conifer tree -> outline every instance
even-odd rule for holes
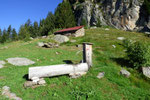
[[[39,22],[35,21],[33,27],[33,31],[34,37],[40,36],[39,35],[39,28],[38,23]]]
[[[41,36],[45,35],[44,34],[44,30],[43,32],[44,29],[44,26],[45,20],[43,19],[41,20],[40,21],[39,29],[40,35]]]
[[[17,33],[15,29],[13,27],[12,34],[12,39],[13,41],[17,41],[18,39]]]
[[[3,31],[2,40],[1,38],[1,43],[5,43],[7,40],[7,32],[5,28]]]
[[[10,24],[7,30],[6,38],[9,42],[10,40],[10,38],[12,30],[11,26]]]
[[[19,34],[19,39],[24,40],[25,39],[27,35],[25,34],[29,34],[27,27],[28,26],[21,25],[20,30],[19,28],[19,32],[18,36]]]
[[[53,12],[49,12],[44,22],[44,26],[43,31],[44,35],[48,35],[49,31],[50,32],[52,33],[55,27],[55,16],[51,13]]]
[[[0,44],[2,41],[2,30],[0,28]]]
[[[72,10],[70,3],[67,1],[65,2],[64,2],[58,5],[57,10],[56,8],[55,14],[57,21],[56,19],[56,23],[55,23],[57,28],[65,28],[72,27],[76,25],[75,18],[75,17]]]

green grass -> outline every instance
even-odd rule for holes
[[[133,100],[150,100],[150,80],[137,71],[133,69],[129,68],[123,63],[125,55],[124,48],[120,45],[123,41],[117,40],[117,37],[123,37],[137,41],[144,41],[150,43],[150,39],[141,33],[129,32],[118,30],[111,28],[108,32],[103,28],[99,28],[97,29],[86,29],[86,36],[81,38],[71,38],[78,41],[75,43],[64,43],[58,48],[49,49],[37,47],[37,42],[46,40],[42,39],[36,39],[32,41],[28,42],[18,41],[19,42],[8,43],[0,46],[0,47],[8,46],[8,49],[0,50],[0,60],[5,60],[11,57],[25,57],[30,59],[36,62],[34,65],[18,67],[8,64],[6,64],[4,68],[0,69],[0,84],[0,93],[2,87],[6,85],[10,87],[12,92],[16,93],[16,95],[20,97],[24,100],[87,100],[85,99],[92,100]],[[78,54],[77,52],[83,49],[75,47],[76,44],[80,44],[83,42],[90,42],[94,43],[93,48],[93,66],[86,75],[80,78],[76,79],[71,79],[67,76],[62,76],[50,78],[45,78],[48,85],[35,88],[24,88],[23,85],[26,80],[26,76],[28,73],[28,69],[29,67],[49,65],[64,64],[63,60],[71,60],[76,63],[82,60],[82,51]],[[131,77],[127,78],[123,77],[119,73],[122,66],[131,72]],[[106,73],[104,78],[100,79],[96,77],[99,72],[103,71]],[[7,99],[0,94],[0,100],[7,100]],[[116,45],[116,48],[113,48],[112,45]],[[57,52],[60,54],[56,55],[56,53]]]

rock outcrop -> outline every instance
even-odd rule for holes
[[[114,27],[118,29],[129,30],[146,31],[150,31],[150,15],[147,14],[145,8],[144,10],[143,4],[144,0],[85,0],[84,2],[80,2],[79,4],[79,0],[76,0],[76,2],[71,2],[77,22],[78,25],[81,25],[83,21],[86,21],[87,25],[90,26],[95,26],[100,22],[101,25],[108,25]]]

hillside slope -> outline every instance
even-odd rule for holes
[[[137,41],[144,41],[150,43],[150,39],[142,34],[141,33],[129,32],[122,31],[110,28],[110,30],[106,31],[105,28],[99,28],[95,29],[86,29],[86,36],[81,38],[72,38],[78,41],[75,43],[70,43],[70,42],[63,44],[58,48],[50,48],[52,49],[41,48],[37,46],[37,42],[42,41],[47,41],[44,39],[35,39],[31,41],[27,42],[21,41],[0,45],[1,48],[5,46],[9,47],[5,49],[0,49],[0,56],[0,60],[5,60],[11,57],[25,57],[30,59],[36,62],[34,65],[28,66],[19,67],[13,66],[7,63],[4,68],[0,69],[0,92],[2,87],[6,85],[10,87],[12,92],[16,93],[16,95],[20,97],[24,100],[75,100],[86,100],[84,99],[93,100],[127,100],[129,99],[134,100],[141,99],[146,100],[150,99],[150,80],[144,77],[138,72],[130,68],[125,64],[123,59],[125,55],[124,48],[120,45],[123,41],[117,40],[117,37],[123,37]],[[93,52],[93,66],[86,75],[80,78],[76,79],[71,79],[67,76],[62,76],[50,78],[45,78],[47,85],[45,86],[29,88],[24,88],[23,85],[26,80],[28,72],[28,68],[34,66],[55,65],[64,63],[63,60],[71,60],[75,63],[78,63],[82,58],[82,52],[78,53],[77,52],[82,50],[82,48],[78,48],[74,45],[79,44],[83,42],[90,42],[94,43]],[[119,73],[122,66],[131,72],[131,77],[127,78],[123,77]],[[96,77],[98,73],[104,71],[105,73],[105,78],[99,79]],[[3,96],[0,94],[0,100],[8,100]],[[116,45],[115,49],[112,45]]]

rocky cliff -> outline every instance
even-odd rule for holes
[[[83,2],[79,2],[79,0],[74,0],[74,2],[71,2],[73,0],[70,0],[70,2],[73,8],[74,12],[77,22],[78,25],[82,25],[81,24],[84,19],[86,21],[88,26],[95,26],[100,20],[102,26],[103,25],[108,25],[119,29],[128,30],[147,31],[149,31],[150,33],[150,15],[148,15],[143,6],[143,0],[84,0],[80,0]]]

